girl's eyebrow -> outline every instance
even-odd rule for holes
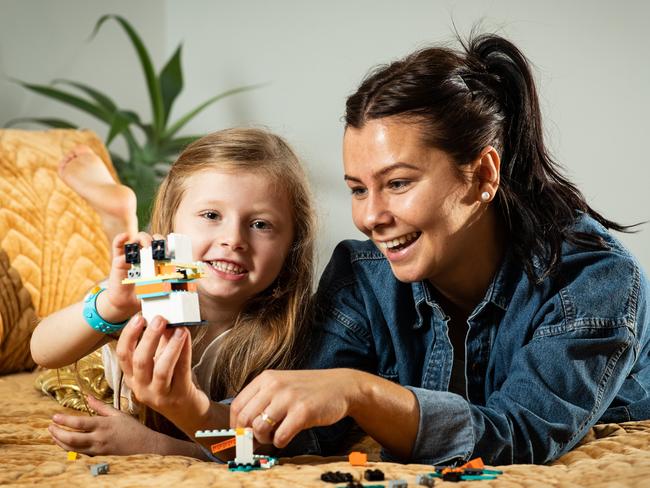
[[[409,163],[403,162],[398,162],[385,167],[371,175],[371,178],[376,179],[380,178],[393,171],[397,169],[404,169],[421,170],[418,166]],[[359,178],[345,174],[343,179],[346,181],[351,181],[361,183],[361,181]]]

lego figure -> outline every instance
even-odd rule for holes
[[[142,305],[142,315],[149,324],[156,314],[167,320],[169,326],[188,326],[201,324],[198,292],[194,280],[204,276],[203,264],[199,262],[192,263],[192,247],[190,237],[173,233],[168,235],[167,240],[153,240],[151,246],[140,249],[137,243],[125,243],[125,258],[130,267],[127,279],[122,280],[122,284],[136,284],[135,292]]]

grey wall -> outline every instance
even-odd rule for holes
[[[543,2],[506,0],[456,2],[413,0],[406,2],[371,0],[312,2],[294,0],[225,2],[209,0],[109,2],[70,0],[53,2],[30,0],[0,0],[0,69],[3,74],[41,83],[60,76],[85,81],[112,94],[125,105],[146,113],[148,107],[141,75],[133,51],[115,24],[107,25],[93,42],[85,42],[97,17],[106,12],[123,14],[134,24],[152,50],[158,67],[182,41],[186,87],[175,108],[178,116],[215,93],[244,84],[268,83],[256,91],[231,98],[205,112],[188,126],[188,132],[200,133],[235,125],[265,126],[285,136],[306,160],[317,194],[321,215],[320,266],[324,265],[336,241],[361,235],[351,224],[348,192],[342,181],[341,146],[343,103],[371,66],[389,61],[432,42],[448,42],[453,39],[452,22],[464,34],[477,22],[512,39],[535,64],[549,146],[596,210],[625,224],[650,219],[649,172],[645,147],[650,134],[650,28],[650,3],[639,0],[615,4],[609,1]],[[105,134],[97,123],[2,80],[0,84],[0,123],[17,116],[66,115]],[[650,223],[637,234],[620,236],[650,271]]]

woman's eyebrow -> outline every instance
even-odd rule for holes
[[[371,178],[376,179],[382,177],[391,172],[397,169],[404,169],[421,170],[418,166],[408,163],[404,162],[398,162],[385,167],[378,171],[373,174]],[[362,182],[359,178],[345,174],[343,179],[346,181]]]

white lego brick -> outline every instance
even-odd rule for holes
[[[155,279],[155,265],[154,261],[152,257],[152,250],[151,246],[140,249],[140,254],[140,279],[148,278]]]
[[[241,464],[251,464],[254,462],[253,447],[253,433],[251,428],[247,428],[242,435],[238,435],[236,438],[236,453],[235,462]]]
[[[167,236],[167,248],[172,261],[184,263],[189,263],[193,261],[191,239],[187,235],[172,233]]]
[[[157,315],[164,317],[169,323],[192,322],[200,322],[200,313],[198,293],[194,292],[177,291],[165,296],[148,298],[142,299],[142,315],[148,323]]]
[[[216,437],[231,437],[236,435],[236,429],[216,429],[214,430],[207,430],[195,431],[195,438]]]

